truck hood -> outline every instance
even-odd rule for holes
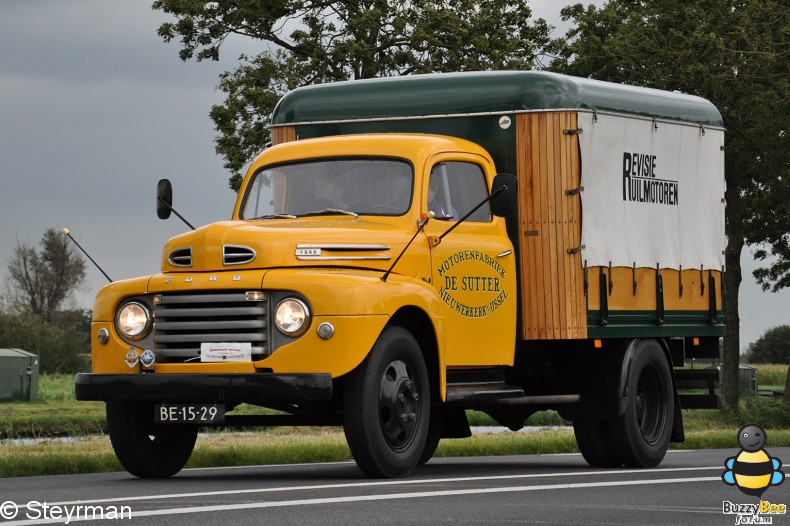
[[[414,234],[414,230],[408,231],[403,223],[397,224],[344,217],[327,219],[305,218],[289,220],[245,221],[228,221],[215,223],[171,239],[164,247],[162,258],[162,272],[208,272],[297,267],[329,266],[387,270],[395,260]],[[418,237],[393,271],[397,273],[415,276],[419,273],[421,255],[428,247],[424,237]]]

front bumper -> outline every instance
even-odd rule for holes
[[[77,400],[88,401],[182,402],[203,403],[229,402],[236,403],[290,402],[330,400],[332,396],[332,378],[330,374],[280,374],[264,373],[242,374],[104,374],[80,373],[75,376],[75,391]]]

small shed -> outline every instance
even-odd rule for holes
[[[38,401],[39,369],[40,362],[38,355],[19,349],[0,349],[0,401]]]
[[[752,396],[758,394],[758,370],[754,367],[742,364],[739,364],[739,391],[741,397]]]

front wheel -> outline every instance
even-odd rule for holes
[[[129,473],[139,478],[162,478],[169,477],[179,472],[189,460],[195,444],[198,430],[196,425],[154,424],[152,405],[127,402],[107,401],[106,406],[107,423],[112,446],[120,462]]]
[[[418,466],[423,466],[429,461],[430,461],[437,449],[442,435],[442,412],[440,408],[435,408],[431,411],[425,446],[418,462]]]
[[[617,419],[608,423],[609,433],[616,450],[627,467],[649,468],[658,466],[665,456],[672,432],[674,409],[674,399],[672,373],[662,348],[655,340],[640,340],[635,343],[636,347],[627,375],[627,400],[625,412]]]
[[[345,385],[344,404],[344,430],[352,455],[362,471],[369,476],[390,478],[404,476],[413,470],[420,459],[425,447],[430,415],[430,393],[427,369],[419,346],[411,333],[400,327],[393,326],[385,329],[362,364],[350,374]]]

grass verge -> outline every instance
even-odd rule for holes
[[[241,466],[341,461],[351,461],[351,455],[341,428],[279,428],[250,433],[220,432],[201,435],[187,467],[192,468],[226,466]],[[10,477],[123,471],[106,436],[86,436],[69,442],[45,441],[29,445],[5,444],[0,450],[0,477]],[[442,440],[435,457],[452,457],[572,453],[578,452],[572,429],[566,428],[517,433],[505,432],[476,434],[466,439]],[[706,449],[719,448],[737,450],[737,428],[689,432],[684,444],[672,444],[672,449]],[[769,451],[774,447],[790,447],[790,430],[774,430],[769,432]]]
[[[784,387],[788,372],[788,364],[749,364],[749,366],[756,368],[758,375],[758,381],[761,387],[761,388],[771,386],[779,386],[779,389],[783,389]]]
[[[103,402],[85,402],[41,400],[37,402],[16,402],[0,404],[0,438],[35,438],[69,436],[79,436],[106,432],[105,411]]]

